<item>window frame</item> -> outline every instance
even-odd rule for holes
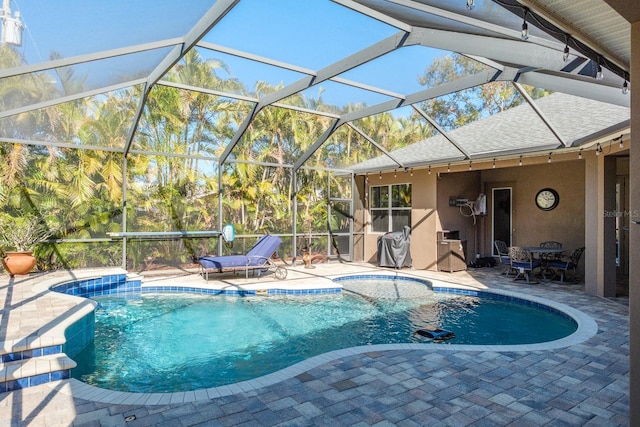
[[[403,183],[398,183],[375,185],[371,185],[369,188],[369,214],[370,218],[369,227],[369,233],[374,234],[384,234],[393,231],[393,213],[400,211],[409,211],[409,226],[411,226],[411,220],[412,204],[413,200],[412,195],[413,190],[411,182],[405,182]],[[393,207],[393,187],[399,187],[401,186],[409,186],[411,194],[411,201],[409,206],[401,207]],[[387,207],[374,207],[374,190],[380,188],[387,188]],[[386,231],[382,231],[374,230],[374,212],[386,212],[387,216],[387,222]]]

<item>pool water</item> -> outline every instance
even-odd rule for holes
[[[93,385],[113,390],[136,392],[172,392],[193,390],[223,385],[250,379],[273,372],[316,355],[338,349],[371,344],[410,343],[427,343],[432,341],[415,333],[418,328],[441,328],[455,332],[454,339],[435,345],[458,344],[522,344],[549,341],[565,337],[576,330],[576,323],[560,314],[529,306],[493,299],[433,292],[427,297],[396,300],[377,300],[343,293],[333,295],[252,297],[224,296],[207,296],[191,294],[148,294],[132,299],[104,296],[94,298],[99,304],[96,314],[96,334],[94,342],[74,357],[79,366],[72,370],[72,376]]]

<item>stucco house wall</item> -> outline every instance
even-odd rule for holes
[[[482,227],[484,222],[482,217],[478,216],[475,217],[475,224],[473,216],[468,216],[470,212],[469,208],[462,208],[458,206],[451,206],[449,202],[451,198],[458,198],[467,199],[471,202],[475,200],[482,191],[480,171],[471,171],[455,172],[453,169],[451,173],[440,173],[437,180],[438,192],[437,200],[438,206],[439,230],[443,230],[458,231],[460,239],[466,241],[466,247],[467,251],[466,255],[467,263],[474,259],[476,253],[481,252],[479,249],[479,239]]]
[[[487,195],[488,217],[484,225],[481,245],[483,253],[491,253],[491,195],[494,187],[512,186],[512,246],[535,246],[544,241],[552,240],[561,242],[568,252],[585,244],[585,162],[577,159],[572,161],[560,161],[500,169],[489,169],[482,172],[482,184]],[[543,188],[553,188],[559,193],[559,205],[549,212],[538,209],[535,204],[536,193]]]
[[[525,246],[537,246],[541,241],[554,240],[561,242],[568,252],[585,244],[585,162],[573,157],[548,163],[545,158],[530,160],[528,165],[519,166],[515,163],[506,167],[468,171],[452,168],[450,173],[436,168],[429,174],[427,170],[417,170],[412,174],[398,173],[395,178],[393,173],[370,175],[365,190],[364,179],[359,177],[360,200],[356,202],[356,218],[362,218],[364,234],[356,251],[366,261],[375,263],[377,258],[377,238],[383,233],[372,233],[370,229],[370,218],[363,195],[369,186],[408,182],[412,183],[412,229],[411,250],[414,268],[437,270],[437,230],[459,230],[460,238],[467,241],[467,263],[478,254],[489,257],[492,253],[491,210],[493,187],[512,187],[512,245]],[[477,216],[475,225],[472,217],[463,215],[458,207],[449,206],[450,197],[459,197],[475,200],[481,192],[487,195],[487,216]],[[535,197],[540,188],[553,188],[559,193],[560,201],[555,210],[543,211],[535,207]]]
[[[427,170],[417,170],[412,173],[404,172],[383,174],[381,179],[378,174],[369,174],[366,184],[364,176],[360,176],[356,178],[358,197],[354,205],[354,217],[356,221],[356,230],[364,230],[364,236],[354,236],[354,249],[355,259],[375,263],[377,259],[377,238],[385,233],[376,233],[371,231],[371,219],[368,209],[368,201],[365,196],[371,186],[407,183],[412,183],[412,210],[411,214],[412,222],[411,251],[414,269],[435,269],[436,260],[435,247],[435,240],[437,224],[436,209],[436,173],[429,174]]]

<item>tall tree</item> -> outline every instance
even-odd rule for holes
[[[495,114],[522,103],[523,99],[510,82],[498,81],[489,83],[423,102],[419,105],[439,124],[446,130],[454,129],[476,120]],[[463,55],[453,53],[435,59],[419,79],[420,84],[431,87],[454,81],[460,78],[488,70],[487,66]]]

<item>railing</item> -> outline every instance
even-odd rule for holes
[[[125,238],[129,240],[157,240],[180,239],[205,238],[218,237],[223,233],[221,231],[185,231],[163,232],[111,232],[105,233],[112,239],[121,239]]]

